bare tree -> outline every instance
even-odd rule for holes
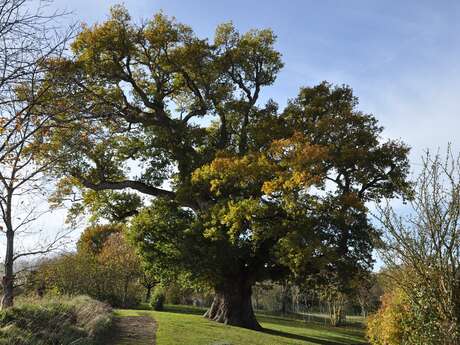
[[[395,284],[402,289],[414,303],[421,303],[420,307],[434,311],[439,319],[440,335],[444,334],[448,337],[442,344],[458,344],[460,340],[459,334],[460,296],[460,163],[460,156],[455,157],[450,148],[445,159],[438,155],[433,156],[427,153],[423,160],[423,166],[422,171],[415,183],[415,191],[413,200],[409,202],[410,209],[409,214],[404,217],[399,216],[394,209],[388,204],[380,208],[379,219],[383,225],[386,238],[386,247],[382,254],[390,272],[400,272],[395,274],[390,274]],[[424,299],[419,298],[423,290]]]
[[[37,243],[31,248],[22,248],[18,251],[15,247],[17,234],[30,232],[31,225],[44,211],[42,206],[33,203],[34,198],[46,195],[48,182],[45,174],[53,163],[53,159],[45,163],[37,159],[42,135],[51,125],[52,120],[50,116],[36,114],[34,110],[46,101],[46,89],[43,85],[43,79],[49,65],[45,61],[62,55],[65,50],[65,44],[69,39],[71,31],[60,34],[57,30],[58,19],[65,13],[47,12],[48,2],[23,0],[0,0],[0,180],[0,218],[3,224],[0,228],[6,237],[6,249],[4,263],[4,275],[2,280],[3,294],[1,306],[5,308],[12,306],[14,297],[15,261],[34,255],[47,253],[57,247],[63,240],[65,234],[59,234],[41,243]]]

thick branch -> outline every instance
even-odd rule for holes
[[[85,187],[98,191],[107,190],[119,190],[129,188],[136,190],[144,194],[161,197],[174,198],[176,193],[169,191],[152,186],[139,181],[129,180],[118,181],[114,182],[110,181],[105,181],[97,183],[94,183],[86,179],[76,176]]]

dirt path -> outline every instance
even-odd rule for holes
[[[117,317],[114,321],[114,327],[112,335],[106,345],[156,345],[155,337],[156,329],[157,326],[155,321],[151,317],[143,316],[129,316],[125,317]]]

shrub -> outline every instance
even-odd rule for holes
[[[383,203],[382,207],[378,206],[379,212],[377,218],[381,223],[383,229],[385,244],[381,253],[395,287],[404,290],[404,307],[407,312],[402,320],[402,333],[404,338],[401,344],[408,345],[436,345],[460,345],[460,281],[459,277],[460,265],[460,245],[458,224],[460,223],[460,156],[453,153],[449,144],[445,159],[438,154],[433,156],[428,151],[422,159],[422,170],[413,183],[413,191],[409,200],[409,208],[402,215],[388,203]],[[383,310],[383,314],[389,311]]]
[[[180,304],[184,304],[184,299],[185,292],[190,292],[185,289],[181,289],[181,287],[177,284],[169,284],[165,290],[165,299],[166,303],[171,304],[176,304],[176,305]]]
[[[95,341],[101,340],[106,336],[112,325],[112,314],[110,306],[104,303],[97,301],[86,296],[79,296],[71,300],[70,303],[72,305],[76,315],[77,325],[82,328],[89,337]]]
[[[104,301],[115,307],[133,307],[138,305],[144,296],[144,289],[139,280],[142,274],[142,267],[135,250],[120,232],[118,225],[108,225],[106,226],[89,227],[82,235],[76,253],[68,253],[42,261],[35,273],[28,276],[28,284],[29,292],[36,292],[40,289],[48,292],[53,291],[65,295],[87,295],[100,301]]]
[[[403,296],[400,291],[385,294],[382,298],[382,304],[380,309],[375,314],[368,317],[367,328],[367,335],[372,345],[397,345],[402,344],[403,336],[402,321],[407,315],[407,309],[404,307]]]
[[[437,345],[454,344],[451,340],[452,334],[446,334],[443,330],[443,324],[435,308],[435,304],[423,288],[421,286],[413,288],[418,300],[411,299],[405,292],[398,288],[396,288],[391,292],[384,295],[382,299],[382,306],[376,313],[368,318],[367,329],[368,337],[372,345],[398,345],[402,344],[409,345]]]
[[[165,294],[165,290],[162,285],[157,285],[159,286],[156,286],[152,295],[150,303],[151,307],[155,310],[160,311],[164,310],[164,303],[166,298]]]
[[[26,301],[13,308],[0,312],[0,345],[68,345],[72,344],[87,345],[99,344],[102,338],[111,326],[112,322],[110,308],[104,304],[85,297],[79,297],[71,300],[54,300],[46,299],[39,302],[35,301]]]

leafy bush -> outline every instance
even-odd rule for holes
[[[0,345],[92,345],[98,344],[110,328],[112,323],[110,308],[106,305],[86,297],[78,297],[71,300],[58,300],[28,301],[21,303],[17,306],[0,312]]]
[[[184,301],[185,293],[189,292],[191,292],[186,289],[182,289],[180,285],[178,284],[169,284],[165,290],[165,299],[166,303],[171,304],[179,305],[180,304],[185,304]]]
[[[87,295],[100,301],[104,301],[115,307],[121,307],[125,308],[137,306],[143,298],[145,291],[144,287],[139,282],[142,275],[142,267],[134,249],[121,232],[118,225],[108,225],[104,226],[89,227],[83,233],[80,239],[77,253],[68,253],[43,261],[36,272],[29,277],[29,292],[35,292],[39,289],[46,289],[47,293],[53,291],[63,295]]]
[[[375,314],[368,317],[367,328],[367,334],[372,345],[397,345],[402,344],[404,331],[402,327],[402,321],[407,315],[407,309],[404,307],[403,296],[399,290],[398,292],[388,293],[382,297],[382,304],[380,309]]]
[[[166,297],[165,290],[163,286],[159,285],[157,286],[156,286],[152,295],[150,303],[151,307],[155,310],[160,311],[164,310],[164,305]]]
[[[443,324],[433,302],[420,284],[418,287],[414,287],[417,300],[413,300],[405,293],[401,289],[396,288],[391,292],[384,295],[381,308],[373,315],[368,318],[367,329],[368,337],[372,345],[398,345],[402,344],[409,345],[441,345],[452,344],[452,333],[447,334],[443,330]]]

